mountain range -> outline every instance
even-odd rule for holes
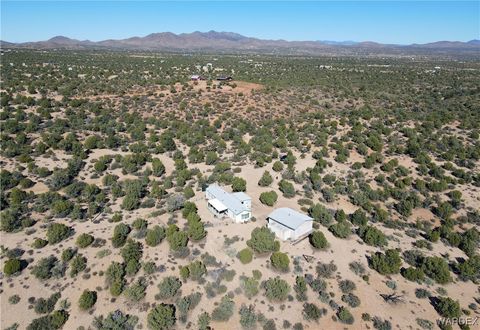
[[[143,37],[133,37],[125,39],[112,39],[100,41],[78,40],[62,36],[57,36],[45,41],[14,43],[1,40],[1,48],[70,49],[99,49],[167,51],[219,52],[260,52],[290,54],[318,54],[341,53],[402,53],[461,52],[476,53],[480,52],[480,40],[472,40],[467,42],[451,41],[440,41],[431,43],[406,45],[384,44],[374,42],[334,41],[301,41],[269,40],[248,37],[232,32],[218,32],[214,31],[204,32],[175,34],[170,32],[153,33]]]

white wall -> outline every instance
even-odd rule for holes
[[[296,229],[293,235],[292,239],[294,239],[294,240],[304,235],[306,235],[312,232],[313,230],[313,221],[306,221],[300,226]]]

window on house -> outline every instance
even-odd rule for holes
[[[242,214],[242,219],[248,219],[249,217],[249,213],[245,213],[247,214]]]

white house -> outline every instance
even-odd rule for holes
[[[217,185],[210,185],[206,190],[206,196],[208,209],[216,216],[221,217],[227,216],[232,219],[237,223],[242,223],[251,219],[251,198],[246,194],[242,192],[232,193],[227,192]]]
[[[309,235],[313,230],[313,218],[289,208],[278,208],[269,214],[267,218],[268,223],[267,227],[278,236],[277,237],[283,240],[290,240],[294,241]]]

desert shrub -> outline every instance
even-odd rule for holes
[[[257,226],[251,233],[251,238],[247,241],[247,245],[253,250],[258,253],[274,252],[279,250],[280,244],[279,242],[275,240],[275,234],[268,229],[269,228],[264,227],[258,228]]]
[[[81,233],[83,234],[79,235],[76,241],[76,245],[80,248],[85,248],[92,244],[94,240],[94,237],[91,235],[85,233]]]
[[[365,212],[361,209],[357,209],[356,211],[349,216],[350,220],[351,223],[357,226],[361,227],[366,226],[368,222],[368,218]]]
[[[122,313],[119,309],[115,311],[110,313],[105,317],[102,315],[98,317],[95,317],[93,323],[93,327],[98,330],[117,329],[134,329],[136,324],[138,323],[138,317]]]
[[[312,246],[317,249],[324,249],[328,247],[328,242],[324,234],[320,231],[313,231],[310,235],[309,237],[309,241]]]
[[[332,262],[328,263],[328,264],[319,262],[316,268],[317,275],[320,277],[327,278],[331,278],[333,275],[337,270],[337,266]]]
[[[74,277],[87,268],[87,258],[82,255],[75,255],[70,262],[70,277]]]
[[[360,301],[359,297],[355,295],[352,293],[348,293],[342,296],[342,301],[349,305],[350,307],[354,308],[359,306],[361,302]]]
[[[35,312],[39,314],[46,314],[51,313],[54,309],[57,302],[60,299],[61,295],[59,292],[52,294],[48,299],[40,298],[36,300],[34,307]]]
[[[320,223],[325,226],[329,225],[333,219],[333,217],[329,211],[321,204],[314,204],[316,205],[312,205],[309,209],[309,215],[316,221]]]
[[[271,191],[267,192],[262,192],[260,195],[259,200],[260,200],[262,204],[264,204],[268,206],[273,206],[276,202],[278,198],[278,196],[276,192],[274,191]]]
[[[243,290],[245,295],[247,298],[251,298],[256,295],[258,294],[259,290],[258,285],[259,287],[259,282],[255,278],[245,277],[243,277],[241,282],[241,286]]]
[[[290,291],[290,287],[288,283],[278,277],[274,278],[271,278],[264,282],[263,286],[265,290],[265,294],[268,299],[272,301],[279,302],[286,300]]]
[[[443,258],[434,256],[435,257],[425,257],[420,268],[421,268],[426,275],[434,280],[440,284],[444,284],[448,283],[452,281],[448,264]]]
[[[150,329],[169,329],[174,327],[176,320],[175,314],[176,310],[174,305],[164,304],[163,303],[156,306],[148,313],[147,318],[147,324]]]
[[[402,268],[401,271],[401,275],[408,280],[416,282],[420,282],[424,280],[425,275],[422,269],[417,268],[413,267],[408,267],[410,268]]]
[[[143,277],[142,277],[137,280],[137,281],[133,283],[124,290],[125,297],[130,301],[137,302],[138,302],[144,298],[146,294],[147,283]]]
[[[283,179],[279,182],[279,188],[281,192],[282,192],[284,197],[289,198],[291,198],[295,196],[296,192],[294,187],[292,183]]]
[[[284,167],[282,162],[280,161],[276,161],[274,162],[272,167],[275,172],[279,172],[283,170]]]
[[[20,272],[22,267],[21,262],[19,259],[8,259],[4,264],[4,266],[3,271],[6,276],[11,276]]]
[[[188,235],[186,232],[178,230],[177,226],[176,230],[169,232],[167,229],[167,240],[170,246],[170,249],[174,251],[178,251],[187,246],[188,240]]]
[[[448,297],[436,297],[434,301],[434,306],[436,310],[439,314],[440,315],[447,318],[459,318],[462,314],[459,302],[452,299]]]
[[[376,271],[382,275],[395,274],[399,273],[402,261],[398,251],[393,249],[388,249],[390,250],[386,250],[385,254],[378,252],[371,256],[369,260],[369,266]]]
[[[114,233],[112,239],[112,243],[113,247],[117,248],[122,246],[124,245],[129,234],[131,230],[129,226],[125,224],[121,223],[117,225],[116,225],[114,229]]]
[[[201,299],[202,295],[201,293],[196,292],[181,298],[177,300],[176,304],[178,315],[179,313],[179,319],[182,323],[186,323],[188,314],[188,312],[192,310],[197,306]]]
[[[363,241],[367,244],[373,246],[377,246],[379,247],[387,245],[387,240],[385,234],[378,229],[372,226],[367,226],[363,227],[358,228],[358,234]]]
[[[361,276],[365,274],[365,268],[362,263],[355,261],[354,261],[349,264],[349,266],[350,270],[355,274],[359,276]]]
[[[190,279],[198,281],[199,280],[206,274],[206,268],[202,261],[197,260],[182,268],[184,268],[188,269],[188,272],[185,272],[189,275],[185,278],[190,278]]]
[[[240,250],[237,255],[238,259],[243,263],[241,264],[246,264],[251,262],[253,258],[253,254],[252,250],[248,248],[243,248],[245,249]]]
[[[50,257],[43,258],[39,260],[37,264],[33,267],[32,272],[32,273],[35,277],[39,279],[44,280],[51,278],[53,274],[52,271],[56,264],[58,260],[55,256],[48,256]]]
[[[110,289],[110,293],[115,296],[117,296],[121,294],[123,290],[125,283],[125,268],[123,264],[116,262],[112,262],[108,268],[105,275],[107,284]]]
[[[36,249],[39,249],[45,247],[48,243],[48,241],[40,238],[36,238],[32,244],[32,247]]]
[[[304,277],[302,276],[298,276],[297,275],[296,280],[294,287],[294,290],[296,294],[296,297],[298,301],[306,301],[307,299],[307,294],[306,296],[307,289],[307,285]]]
[[[67,248],[62,252],[61,259],[63,262],[67,262],[69,261],[76,255],[77,251],[75,248]]]
[[[147,229],[148,225],[148,223],[145,219],[139,218],[138,218],[133,221],[132,226],[135,230],[143,230]]]
[[[257,316],[255,312],[255,309],[253,305],[249,305],[248,308],[246,305],[242,305],[240,309],[239,308],[240,320],[240,325],[245,329],[251,329],[255,328],[257,320]]]
[[[199,330],[209,330],[210,328],[210,322],[211,318],[209,314],[206,312],[202,312],[198,317],[197,326]]]
[[[271,255],[270,259],[272,266],[276,269],[282,271],[288,271],[290,261],[288,255],[284,253],[280,252],[275,252]]]
[[[208,234],[205,230],[204,225],[201,221],[194,221],[189,223],[188,229],[187,233],[189,238],[194,241],[198,241],[203,239]]]
[[[164,228],[157,225],[152,228],[147,230],[145,241],[148,246],[154,247],[161,243],[162,241],[165,237],[165,232]]]
[[[95,291],[84,290],[82,294],[79,299],[79,305],[80,309],[85,310],[92,308],[95,304],[97,300],[97,292]]]
[[[372,322],[373,320],[373,327],[378,330],[391,330],[392,328],[390,321],[386,320],[382,320],[381,318],[377,317],[373,317]]]
[[[168,276],[162,280],[158,286],[159,290],[159,292],[156,296],[157,299],[165,300],[168,299],[173,298],[179,291],[182,285],[182,282],[176,277],[172,276]]]
[[[242,179],[244,178],[235,177],[232,182],[232,188],[233,192],[245,192],[246,190],[246,180]]]
[[[339,308],[336,314],[339,321],[345,324],[352,324],[354,323],[354,319],[353,316],[347,308],[342,306],[342,307]]]
[[[51,244],[55,244],[69,237],[72,231],[71,228],[63,224],[59,223],[53,223],[48,227],[47,234],[47,239],[50,245]]]
[[[417,288],[415,291],[415,296],[420,299],[429,298],[431,295],[429,291],[425,289],[421,288]]]
[[[153,158],[152,161],[152,174],[157,177],[161,177],[165,172],[165,167],[161,160],[157,158]]]
[[[351,228],[349,223],[345,221],[341,221],[343,222],[338,222],[332,225],[328,228],[335,236],[340,238],[344,238],[344,239],[349,237],[351,233]]]
[[[265,170],[262,176],[258,182],[258,185],[262,187],[266,187],[273,183],[273,179],[269,172]]]
[[[323,314],[323,311],[314,304],[312,303],[305,303],[303,306],[302,314],[306,320],[311,321],[311,320],[316,321],[318,321]]]
[[[11,296],[8,299],[8,301],[9,303],[14,305],[18,303],[21,299],[19,295],[16,294]]]
[[[69,318],[69,313],[64,310],[59,310],[52,313],[48,315],[35,319],[27,326],[27,330],[33,330],[50,329],[54,330],[62,328],[62,327]]]
[[[234,301],[227,296],[224,296],[221,300],[219,304],[212,312],[212,320],[217,321],[221,321],[225,322],[227,321],[233,316],[235,304]]]
[[[354,282],[350,280],[343,280],[339,282],[339,287],[342,293],[347,294],[345,293],[349,293],[357,288]]]
[[[457,265],[456,268],[459,274],[460,279],[466,281],[470,280],[473,281],[477,280],[480,276],[480,257],[479,255],[475,255]]]
[[[128,239],[128,240],[124,247],[122,248],[121,253],[122,256],[126,265],[125,271],[127,275],[132,276],[137,273],[140,268],[140,261],[142,257],[143,253],[143,245],[139,242],[132,239]]]

